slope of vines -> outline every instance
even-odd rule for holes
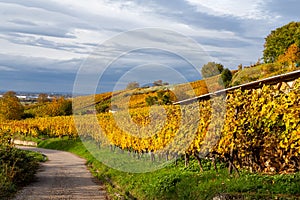
[[[244,168],[260,172],[290,172],[299,171],[300,163],[300,78],[289,93],[284,93],[275,89],[271,86],[264,86],[260,89],[252,90],[236,90],[223,97],[216,97],[217,101],[207,100],[199,102],[199,119],[193,114],[191,105],[187,105],[183,113],[180,107],[171,105],[165,106],[165,112],[157,112],[156,118],[166,119],[163,124],[152,125],[153,129],[146,128],[152,123],[149,115],[150,111],[148,107],[132,109],[129,112],[130,118],[123,117],[127,112],[119,110],[120,120],[116,120],[111,112],[97,115],[98,120],[97,124],[91,122],[89,115],[83,117],[80,126],[80,136],[91,137],[103,145],[114,145],[123,149],[140,153],[151,152],[163,153],[174,155],[182,154],[213,157],[222,160],[230,160],[238,168]],[[66,135],[76,137],[77,131],[72,117],[50,117],[44,118],[29,119],[18,121],[8,121],[0,123],[0,134],[7,133],[16,133],[34,136],[44,134],[54,137]],[[190,142],[178,144],[175,142],[187,140],[185,138],[193,138]],[[131,120],[139,125],[134,127],[130,126]],[[222,105],[217,102],[227,101]],[[181,120],[184,114],[186,120]],[[101,126],[102,132],[97,130]],[[197,127],[193,128],[196,122]]]

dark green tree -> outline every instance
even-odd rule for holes
[[[164,105],[168,105],[172,103],[171,98],[171,97],[170,93],[167,93],[163,95],[162,100],[162,104]]]
[[[286,52],[289,47],[293,44],[296,44],[299,48],[300,46],[300,22],[290,22],[290,23],[274,30],[265,38],[265,42],[264,46],[263,57],[265,63],[271,63],[277,61],[278,57]]]
[[[96,104],[95,106],[97,113],[102,113],[106,112],[110,110],[118,110],[118,109],[117,105],[111,105],[111,99],[105,99],[107,100],[103,100]]]
[[[156,96],[149,96],[145,98],[146,104],[149,106],[156,105],[154,104],[159,105],[168,105],[172,103],[172,100],[171,95],[169,91],[158,91]]]
[[[221,79],[223,83],[226,88],[229,87],[230,84],[232,79],[232,75],[231,71],[227,68],[223,70],[221,74]]]
[[[64,99],[66,98],[61,97],[59,100],[59,104],[61,105],[59,107],[60,115],[68,116],[66,115],[72,115],[72,101],[70,100]]]
[[[147,96],[145,100],[147,105],[147,106],[151,106],[157,104],[158,100],[157,96],[152,97],[154,96],[148,96],[148,98]]]
[[[203,77],[203,78],[207,78],[218,75],[224,70],[224,66],[221,64],[213,62],[208,62],[207,64],[203,65],[202,70],[201,68],[201,73]]]
[[[172,103],[171,98],[171,96],[169,92],[163,91],[158,91],[157,94],[158,104],[163,105],[167,105]]]

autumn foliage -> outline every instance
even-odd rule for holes
[[[164,105],[165,113],[157,111],[156,118],[167,117],[165,123],[153,129],[146,129],[147,125],[151,124],[151,118],[149,118],[149,107],[129,109],[130,118],[137,124],[136,130],[129,126],[130,122],[126,117],[127,112],[120,111],[121,120],[117,122],[111,113],[97,114],[98,124],[91,124],[91,115],[83,115],[80,119],[80,133],[77,132],[72,116],[48,117],[5,122],[0,124],[0,132],[9,132],[35,136],[42,135],[48,135],[52,137],[60,137],[66,135],[73,137],[79,135],[83,137],[91,137],[102,146],[113,145],[125,150],[137,152],[141,154],[148,152],[164,152],[171,156],[186,154],[191,155],[206,156],[224,161],[232,160],[233,164],[238,168],[245,168],[253,171],[273,173],[299,171],[300,167],[299,155],[300,151],[300,111],[299,107],[300,99],[300,79],[298,79],[293,89],[288,93],[281,92],[270,86],[264,86],[260,89],[250,90],[236,90],[224,97],[216,97],[216,99],[199,101],[199,119],[195,115],[193,106],[185,108],[184,114],[186,118],[182,123],[182,114],[180,106]],[[183,140],[187,138],[193,138],[186,147],[178,145],[171,145],[175,138]],[[102,130],[101,135],[98,129],[99,124]],[[196,128],[192,127],[196,124]]]
[[[3,120],[16,120],[21,119],[24,113],[24,108],[22,104],[20,102],[15,92],[11,91],[9,91],[5,93],[1,99],[0,97],[0,119]]]
[[[278,57],[278,62],[285,65],[290,67],[292,69],[296,68],[295,67],[295,63],[296,63],[300,61],[300,49],[296,44],[292,44],[286,51],[286,52]]]

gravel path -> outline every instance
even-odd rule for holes
[[[32,147],[20,147],[20,148],[28,150],[38,151],[46,155],[50,159],[46,162],[41,164],[41,168],[36,175],[37,177],[37,181],[24,188],[17,193],[14,199],[17,200],[34,200],[47,199],[55,200],[76,199],[103,200],[107,199],[105,190],[103,185],[97,184],[95,179],[92,176],[85,165],[85,160],[74,155],[70,153],[61,151],[44,149]]]

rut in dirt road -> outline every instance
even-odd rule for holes
[[[107,199],[106,193],[103,186],[92,181],[95,180],[90,173],[85,165],[85,160],[67,152],[52,150],[30,147],[19,147],[22,149],[37,151],[41,152],[47,156],[49,160],[46,162],[41,164],[41,168],[36,175],[37,177],[37,181],[24,188],[16,194],[14,200],[32,200],[49,199],[54,200],[58,199],[62,200],[67,199],[76,199],[103,200]]]

